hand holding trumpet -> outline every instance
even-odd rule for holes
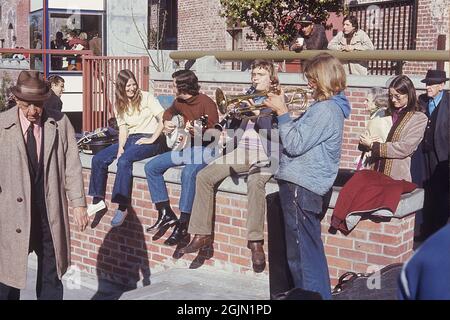
[[[276,92],[272,93],[272,92],[268,93],[268,98],[264,101],[264,105],[265,105],[273,110],[277,115],[278,116],[288,113],[289,111],[285,101],[284,91],[282,89],[278,92]]]

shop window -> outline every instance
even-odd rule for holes
[[[77,12],[73,14],[67,13],[50,13],[49,25],[50,35],[50,49],[67,50],[92,50],[94,55],[103,55],[104,50],[103,45],[103,14],[86,14]],[[76,56],[72,55],[51,55],[51,71],[81,71],[81,56]]]
[[[148,22],[149,24],[148,28],[149,32],[148,39],[149,37],[149,47],[153,49],[173,50],[177,50],[177,38],[178,16],[178,0],[149,0],[149,18]]]
[[[30,49],[43,49],[43,11],[37,11],[30,14],[29,22],[30,30]],[[43,62],[42,55],[30,55],[30,68],[33,70],[43,71]]]

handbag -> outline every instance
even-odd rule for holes
[[[396,300],[398,287],[398,278],[403,265],[402,263],[395,263],[384,267],[377,272],[367,273],[346,272],[339,278],[338,283],[332,291],[332,296],[333,300]]]

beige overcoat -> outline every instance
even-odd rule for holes
[[[18,115],[19,109],[15,107],[0,114],[0,283],[20,289],[26,288],[27,260],[29,252],[29,246],[31,214],[30,192],[31,188],[25,143],[23,137]],[[58,111],[47,110],[48,117],[43,126],[44,142],[44,178],[47,213],[56,256],[58,276],[61,278],[70,264],[70,236],[68,210],[68,199],[72,207],[86,206],[80,160],[76,143],[74,130],[68,118]]]

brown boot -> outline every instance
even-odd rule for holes
[[[265,259],[265,255],[263,247],[263,242],[261,241],[249,241],[247,247],[251,250],[252,256],[252,258],[253,270],[257,273],[263,272],[265,268],[266,263]]]
[[[192,241],[185,247],[180,249],[179,252],[182,254],[188,253],[192,253],[204,248],[211,246],[212,242],[213,242],[212,235],[195,235]]]

